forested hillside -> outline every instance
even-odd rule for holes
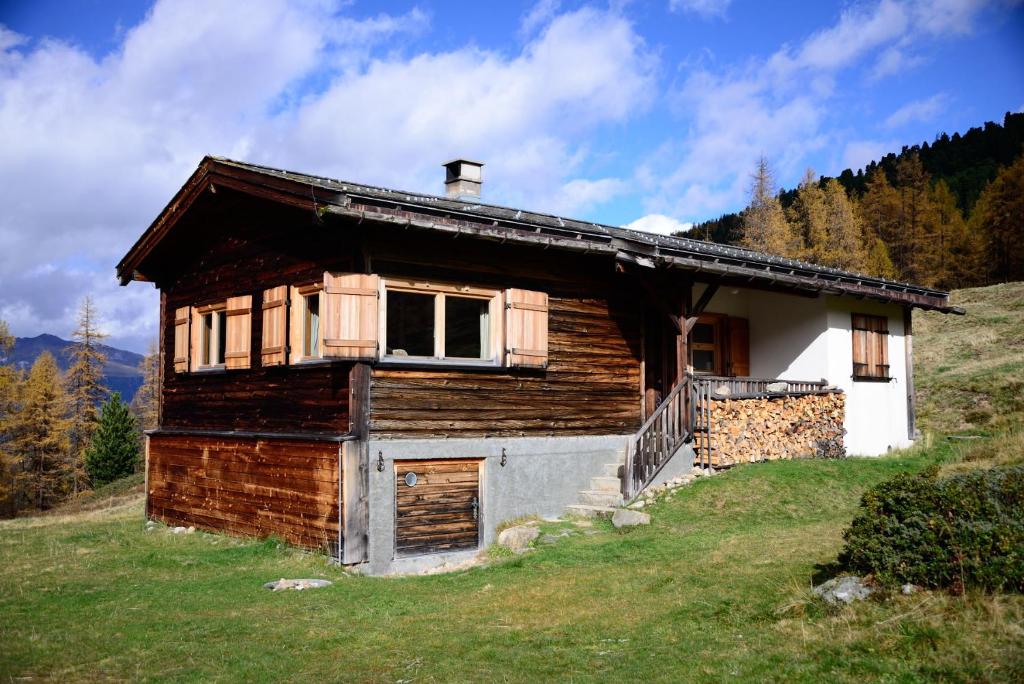
[[[908,146],[869,164],[862,171],[845,170],[836,178],[815,175],[810,169],[797,189],[777,191],[767,160],[761,160],[754,174],[750,204],[744,211],[696,225],[685,236],[746,246],[796,258],[803,258],[832,266],[944,288],[962,288],[1024,279],[1024,113],[1007,113],[1001,125],[991,122],[962,134],[940,133],[932,143]]]
[[[21,337],[15,338],[13,347],[7,355],[0,355],[0,364],[10,365],[23,372],[28,372],[38,357],[45,352],[52,353],[61,371],[65,372],[72,366],[75,343],[50,334],[43,334],[38,336],[29,338]],[[102,370],[102,383],[112,392],[119,392],[123,397],[131,399],[144,380],[140,366],[143,359],[143,355],[99,343],[98,348],[105,358]]]

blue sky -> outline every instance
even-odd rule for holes
[[[156,294],[149,285],[115,286],[112,267],[207,152],[341,178],[427,192],[441,191],[441,162],[459,154],[485,160],[485,200],[660,232],[743,208],[750,169],[758,155],[766,155],[783,187],[793,187],[808,166],[829,175],[946,132],[965,130],[1024,107],[1024,6],[1012,0],[892,0],[828,3],[661,0],[645,2],[362,2],[262,0],[257,3],[181,0],[156,2],[10,0],[0,5],[0,253],[0,314],[18,335],[69,334],[81,295],[94,295],[114,344],[140,350],[156,336]]]

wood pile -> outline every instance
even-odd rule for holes
[[[769,460],[809,457],[840,457],[846,454],[843,445],[845,396],[840,391],[820,394],[716,400],[710,402],[712,462],[716,467]]]

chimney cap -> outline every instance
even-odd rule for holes
[[[479,166],[481,167],[485,165],[484,162],[474,160],[464,157],[457,157],[443,163],[442,166],[446,167],[457,164],[467,164]]]
[[[464,158],[456,158],[442,164],[446,170],[445,188],[447,197],[455,199],[479,199],[481,192],[483,162],[475,161]]]

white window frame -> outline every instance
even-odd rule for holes
[[[324,323],[323,318],[325,302],[324,303],[323,282],[292,286],[289,299],[292,309],[289,313],[291,319],[289,327],[288,342],[290,349],[288,363],[295,365],[320,362],[324,360]],[[304,354],[307,343],[305,321],[307,313],[307,298],[315,295],[318,299],[319,317],[317,348],[317,354],[309,356]]]
[[[484,288],[440,282],[381,277],[380,284],[378,319],[379,332],[378,359],[382,362],[400,364],[434,364],[438,365],[499,367],[503,366],[504,342],[504,290]],[[387,296],[390,291],[434,295],[434,353],[430,356],[397,356],[387,354]],[[488,358],[445,357],[445,300],[447,296],[488,301],[489,332],[488,347]]]
[[[225,359],[226,345],[221,346],[221,336],[222,330],[226,335],[226,301],[196,308],[194,320],[199,326],[198,335],[198,344],[196,366],[196,371],[226,369]],[[207,316],[211,317],[210,333],[208,343],[204,338],[206,330],[206,320]],[[214,350],[217,358],[212,358]]]

